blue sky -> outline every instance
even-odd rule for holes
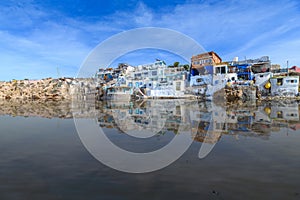
[[[242,1],[233,0],[223,1],[170,0],[162,1],[147,0],[143,1],[121,0],[101,1],[91,0],[35,0],[21,1],[5,0],[0,2],[0,80],[22,79],[26,78],[35,79],[49,77],[65,76],[72,77],[76,76],[80,66],[90,51],[101,42],[113,35],[133,28],[146,27],[156,27],[169,28],[183,33],[193,38],[208,51],[214,50],[225,60],[230,60],[236,56],[240,58],[256,58],[265,55],[269,55],[273,63],[277,63],[285,66],[288,59],[290,64],[300,66],[300,3],[296,0],[266,1],[262,0]],[[165,52],[154,52],[144,51],[149,56],[138,56],[139,60],[132,60],[132,54],[127,57],[128,62],[150,62],[158,56],[169,63],[173,63],[177,57],[172,60],[172,56]],[[124,55],[119,61],[127,61]]]

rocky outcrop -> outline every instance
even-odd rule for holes
[[[232,87],[225,87],[226,97],[227,101],[231,102],[232,101],[240,100],[245,101],[252,101],[257,99],[261,97],[260,96],[256,87],[252,86],[236,86]]]
[[[47,78],[48,79],[36,80],[14,80],[7,82],[0,82],[0,99],[4,99],[11,100],[9,99],[32,100],[60,100],[76,98],[84,98],[91,94],[95,91],[95,84],[93,79],[81,79],[65,78],[61,78],[57,79]]]

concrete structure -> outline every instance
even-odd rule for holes
[[[271,95],[274,96],[294,96],[298,95],[299,80],[299,76],[280,76],[276,77],[272,77],[270,80],[271,86]]]
[[[274,75],[270,72],[266,72],[264,73],[260,73],[254,74],[254,83],[258,88],[258,89],[261,93],[263,95],[268,95],[269,93],[269,89],[270,89],[268,85],[269,83],[269,79]]]

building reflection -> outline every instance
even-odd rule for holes
[[[254,104],[244,104],[218,105],[212,102],[202,102],[190,100],[157,100],[159,99],[136,102],[126,102],[104,101],[95,103],[62,101],[58,102],[46,101],[48,102],[30,101],[4,101],[0,102],[0,115],[31,117],[58,118],[66,119],[77,118],[95,118],[101,128],[117,129],[122,133],[126,133],[130,131],[134,131],[143,133],[143,131],[153,132],[155,134],[163,135],[167,132],[171,132],[174,134],[189,134],[195,141],[204,143],[215,144],[225,135],[236,137],[242,136],[247,137],[255,137],[268,140],[271,134],[284,130],[296,131],[300,129],[299,110],[299,102],[295,101],[273,101]]]
[[[269,139],[270,134],[279,131],[284,128],[295,130],[300,129],[299,114],[299,104],[296,102],[268,102],[257,105],[241,105],[221,106],[217,105],[212,102],[204,102],[181,100],[149,100],[137,103],[131,102],[102,102],[97,105],[100,114],[97,118],[100,127],[119,129],[123,133],[130,131],[143,131],[145,130],[154,132],[158,134],[162,134],[169,131],[175,134],[185,133],[189,132],[194,140],[198,142],[214,144],[218,142],[224,134],[238,138],[238,136],[251,137],[256,137],[262,139]]]

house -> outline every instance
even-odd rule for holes
[[[300,73],[300,68],[296,66],[294,66],[290,68],[289,69],[290,72],[295,72]]]
[[[212,51],[210,52],[208,52],[196,55],[191,57],[191,73],[192,75],[196,75],[203,74],[201,75],[208,74],[212,74],[213,72],[213,66],[222,62],[222,60],[220,56],[216,53]]]
[[[272,73],[274,71],[279,71],[281,67],[279,64],[271,64],[271,69]]]
[[[294,96],[298,95],[298,88],[299,80],[299,76],[278,76],[270,78],[271,88],[271,95],[274,96]]]
[[[248,63],[251,63],[251,69],[253,73],[259,73],[270,72],[271,70],[271,62],[268,56],[263,56],[263,57],[256,59],[252,60],[248,60]]]
[[[230,66],[231,68],[235,68],[237,72],[237,76],[239,80],[252,80],[253,78],[253,72],[251,70],[251,64],[243,63],[234,63],[236,64],[231,64]]]
[[[256,59],[247,59],[240,61],[239,62],[237,57],[236,56],[235,60],[230,63],[229,67],[236,70],[238,75],[238,79],[241,80],[251,80],[254,78],[254,74],[259,73],[271,72],[271,62],[268,56],[264,56]]]
[[[273,74],[272,72],[267,72],[263,73],[258,73],[254,74],[254,78],[253,79],[254,83],[258,88],[258,89],[261,93],[263,95],[268,95],[270,91],[270,81],[269,83],[270,78],[274,75]]]

